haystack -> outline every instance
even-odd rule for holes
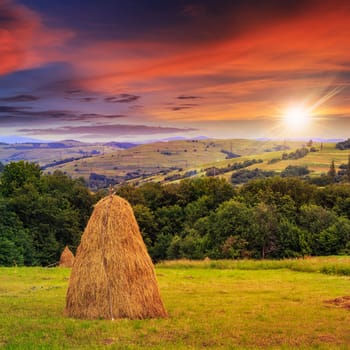
[[[60,258],[59,265],[61,267],[67,267],[71,268],[73,266],[74,260],[74,256],[68,246],[66,246],[63,251]]]
[[[110,195],[97,202],[83,235],[75,257],[75,262],[71,274],[66,299],[66,305],[65,314],[71,317],[86,319],[96,319],[100,318],[109,319],[123,318],[138,319],[167,317],[167,315],[161,299],[157,283],[153,264],[148,254],[131,207],[127,201],[115,195]]]

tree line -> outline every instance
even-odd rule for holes
[[[80,237],[90,215],[95,198],[87,188],[82,180],[72,180],[61,172],[55,172],[50,175],[44,175],[37,164],[21,161],[10,163],[3,167],[0,179],[0,265],[6,266],[21,265],[40,265],[47,266],[58,261],[61,252],[67,243],[74,251],[80,241]]]
[[[204,177],[164,186],[154,183],[149,183],[139,187],[127,185],[118,189],[118,193],[132,203],[142,233],[151,255],[154,260],[186,258],[193,259],[201,259],[207,256],[214,259],[229,258],[275,258],[298,257],[310,255],[350,254],[350,185],[346,183],[329,185],[325,187],[319,187],[297,178],[284,178],[277,176],[270,178],[254,180],[240,187],[234,187],[224,179]]]
[[[213,177],[200,177],[193,179],[186,179],[174,184],[147,183],[141,186],[125,185],[116,188],[117,194],[127,199],[132,205],[145,242],[154,261],[183,258],[198,259],[209,257],[214,259],[229,258],[272,258],[301,257],[307,255],[350,254],[350,186],[349,182],[335,183],[320,187],[299,178],[274,176],[250,181],[240,187],[232,185],[224,179]],[[58,261],[61,252],[66,244],[75,251],[94,204],[106,193],[91,194],[82,179],[74,180],[58,171],[49,175],[43,174],[37,165],[25,161],[4,165],[0,178],[0,265],[6,266],[21,265],[51,265]]]

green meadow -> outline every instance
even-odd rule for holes
[[[259,349],[350,349],[350,301],[343,297],[350,296],[350,257],[332,257],[297,260],[269,261],[215,261],[197,262],[185,261],[169,262],[157,265],[156,270],[163,299],[169,314],[168,319],[136,320],[75,320],[63,316],[65,297],[70,270],[61,268],[18,267],[0,268],[0,347],[4,349]]]

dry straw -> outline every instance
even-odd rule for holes
[[[109,195],[97,203],[85,230],[78,248],[67,291],[65,314],[71,317],[86,319],[96,319],[100,318],[109,319],[123,318],[138,319],[166,317],[167,315],[161,299],[157,283],[153,264],[148,254],[131,207],[127,201],[115,195]]]
[[[59,265],[61,267],[66,267],[70,268],[73,266],[74,260],[74,256],[68,246],[66,246],[63,251],[60,258]]]

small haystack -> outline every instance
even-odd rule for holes
[[[75,262],[71,274],[66,299],[66,305],[65,314],[71,317],[86,319],[96,319],[100,318],[109,319],[123,318],[138,319],[167,317],[167,315],[160,296],[153,264],[148,254],[131,207],[127,201],[115,195],[110,195],[97,202],[83,235],[75,257]]]
[[[59,267],[66,267],[70,268],[73,266],[74,260],[74,256],[68,246],[66,246],[63,251],[61,255],[59,263]]]

